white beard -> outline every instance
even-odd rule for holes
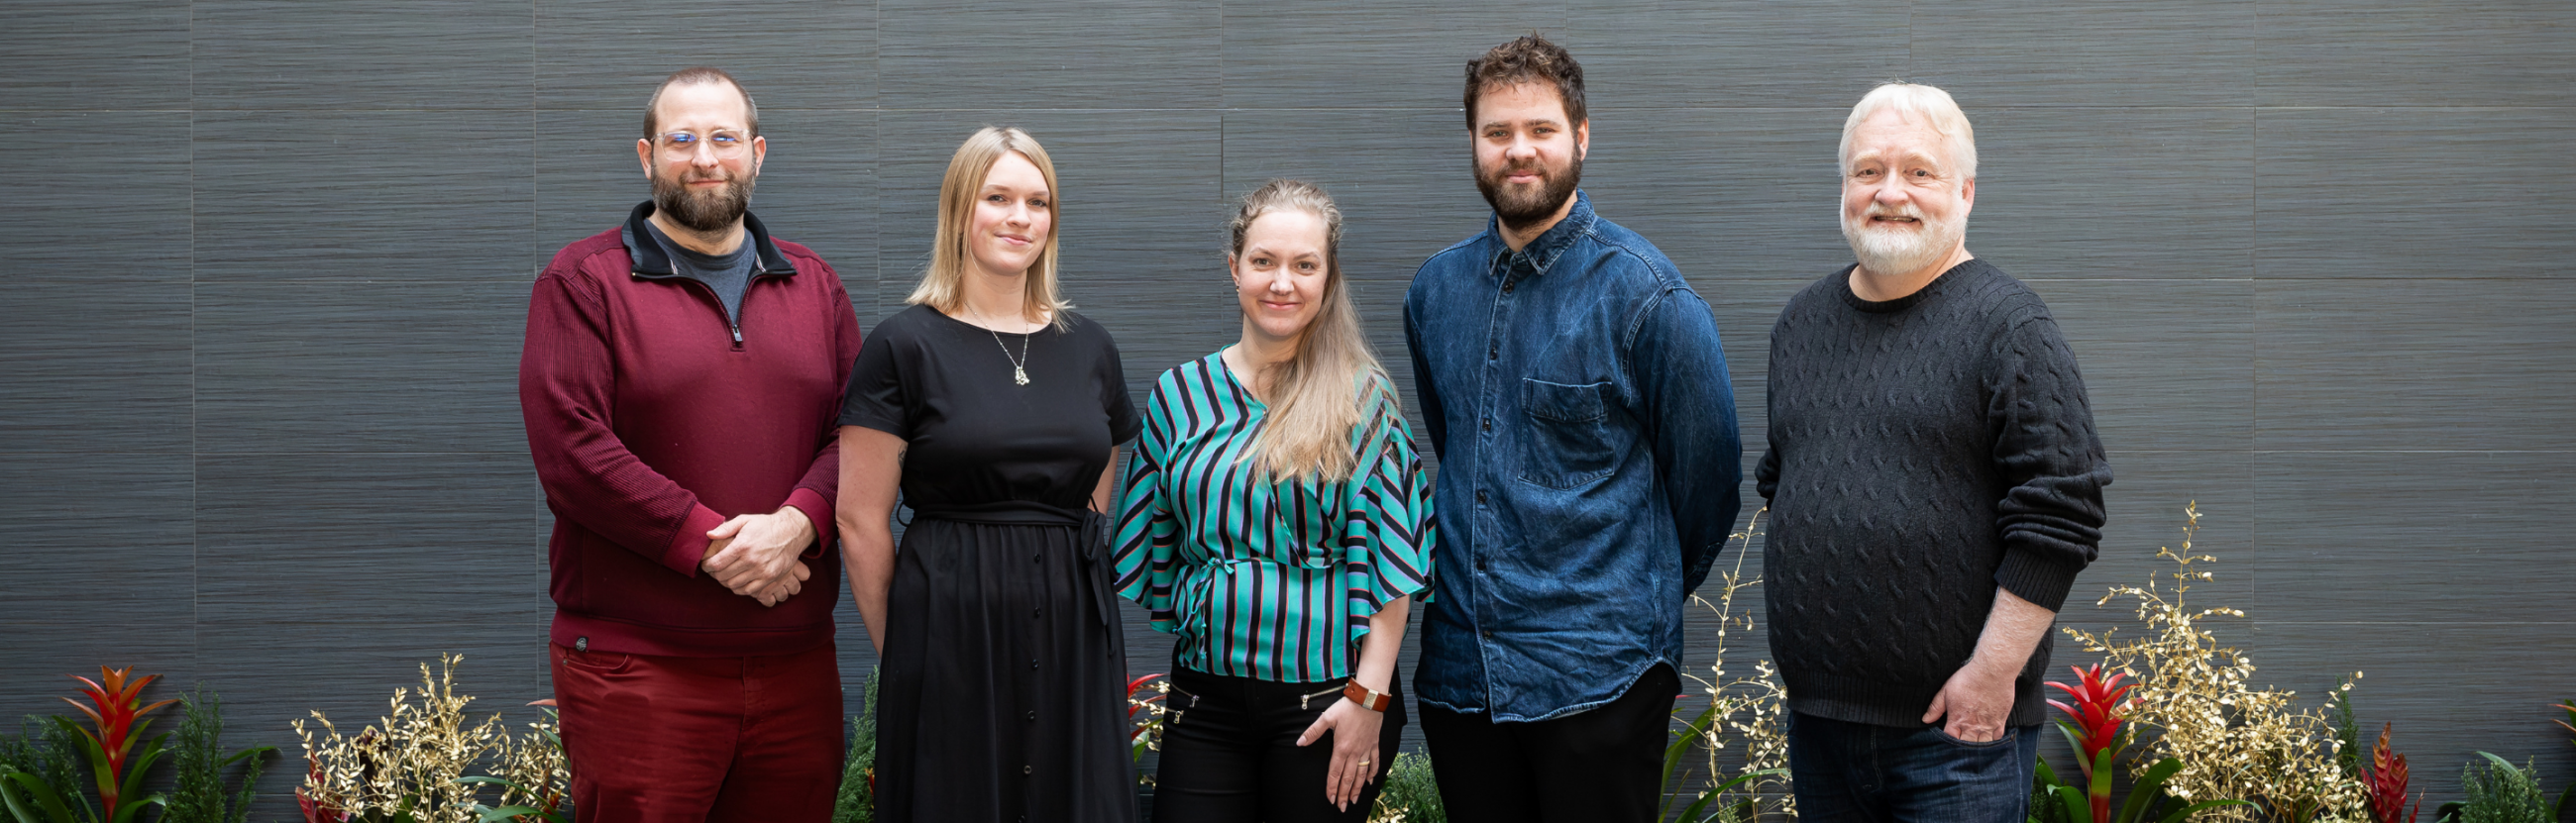
[[[1904,209],[1890,210],[1876,207],[1856,219],[1847,215],[1842,219],[1842,230],[1863,271],[1873,275],[1896,276],[1912,274],[1934,265],[1959,245],[1964,237],[1964,222],[1931,221],[1909,204]],[[1916,219],[1918,228],[1910,229],[1875,225],[1869,222],[1871,216],[1902,216]]]

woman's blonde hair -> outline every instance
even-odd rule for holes
[[[1022,316],[1033,323],[1051,321],[1059,328],[1067,327],[1066,311],[1074,307],[1060,297],[1058,286],[1058,238],[1061,232],[1061,193],[1051,159],[1040,144],[1019,128],[985,126],[966,139],[954,153],[941,183],[936,234],[930,263],[906,303],[927,305],[953,317],[964,307],[963,282],[972,259],[967,236],[980,191],[992,167],[1006,154],[1019,153],[1036,167],[1047,185],[1050,225],[1041,250],[1027,271]]]
[[[1325,225],[1325,286],[1320,307],[1289,360],[1261,367],[1270,412],[1248,455],[1257,467],[1274,478],[1317,476],[1330,482],[1348,479],[1359,462],[1351,443],[1354,429],[1382,415],[1401,415],[1400,401],[1361,329],[1337,259],[1344,219],[1329,195],[1315,185],[1295,180],[1272,180],[1244,198],[1230,224],[1229,266],[1241,256],[1249,229],[1260,217],[1275,211],[1294,209],[1315,214]]]

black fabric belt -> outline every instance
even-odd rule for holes
[[[1078,584],[1087,591],[1097,618],[1108,634],[1110,658],[1124,659],[1123,637],[1114,603],[1116,596],[1108,553],[1110,517],[1087,509],[1073,510],[1032,501],[1006,501],[999,503],[968,506],[913,508],[915,518],[987,525],[1022,525],[1073,528],[1077,559],[1082,568]]]

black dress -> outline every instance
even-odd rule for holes
[[[1142,426],[1127,394],[1115,344],[1103,329],[1079,315],[1029,335],[999,334],[917,305],[886,319],[868,336],[854,369],[840,422],[885,431],[907,440],[900,488],[913,517],[900,542],[888,600],[878,708],[877,819],[897,823],[1134,822],[1136,781],[1128,747],[1122,634],[1097,517],[1084,514],[1114,446],[1134,438]],[[1027,385],[1014,382],[1014,366],[1025,338]]]

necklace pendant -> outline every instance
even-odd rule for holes
[[[1024,386],[1029,383],[1029,379],[1023,367],[1015,367],[1014,374],[1015,384]]]

